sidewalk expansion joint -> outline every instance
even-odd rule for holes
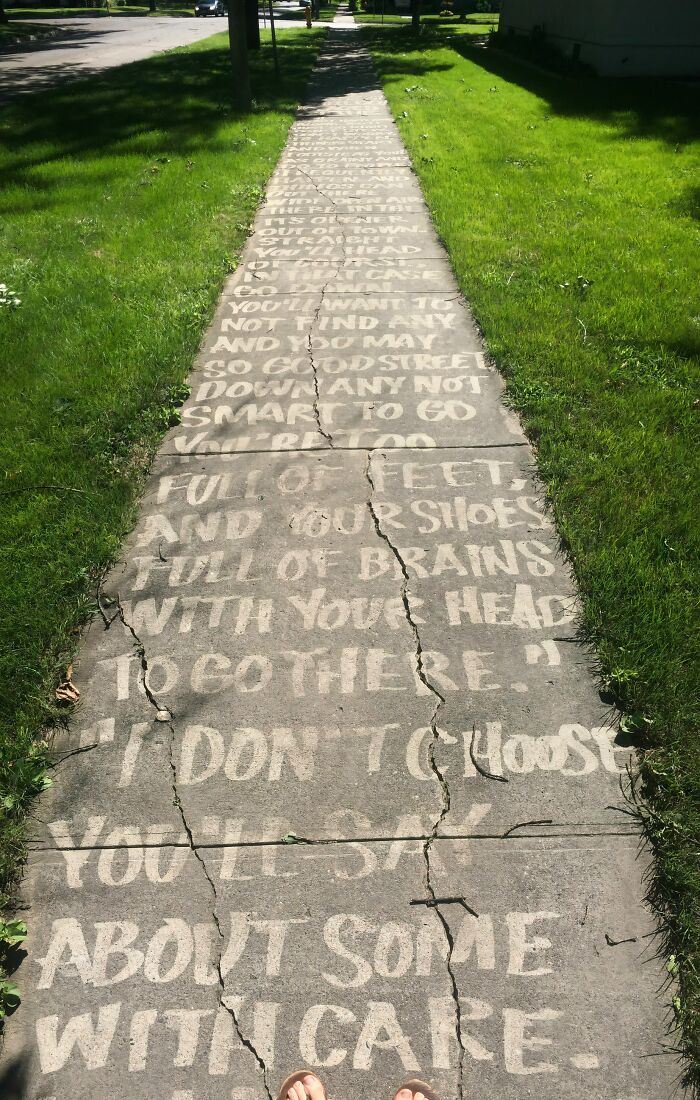
[[[437,451],[453,451],[490,450],[529,447],[528,442],[511,442],[486,444],[471,444],[437,445],[428,447],[412,446],[385,446],[383,443],[380,449],[375,446],[345,446],[334,443],[333,450],[338,451],[358,452],[370,455],[377,450],[384,452],[405,451],[416,451],[428,454]],[[194,452],[183,452],[162,450],[158,452],[159,457],[178,458],[189,458],[199,460],[223,456],[234,457],[242,457],[250,455],[313,454],[328,450],[327,446],[319,444],[315,447],[293,448],[258,448]]]
[[[524,828],[529,823],[522,823],[502,832],[487,833],[443,834],[434,837],[429,834],[315,838],[299,838],[296,843],[311,847],[321,847],[363,844],[391,844],[395,842],[424,842],[431,840],[439,842],[474,841],[509,841],[519,839],[554,840],[627,838],[640,840],[640,834],[637,828],[624,830],[608,828],[601,831],[585,832],[578,831],[591,826],[572,824],[561,826],[554,824],[549,827],[573,830],[569,832],[560,832],[548,837],[545,833],[523,834],[516,836],[513,830]],[[178,841],[161,841],[96,845],[63,845],[59,847],[42,845],[30,846],[33,852],[93,852],[139,849],[171,849],[188,848],[193,851],[208,850],[255,849],[265,847],[290,847],[289,841],[273,840],[226,842],[221,841],[195,842],[194,846],[186,840]],[[433,905],[433,898],[427,898],[424,903]]]

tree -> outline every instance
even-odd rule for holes
[[[7,14],[5,10],[3,0],[0,0],[0,24],[9,24],[9,19]]]
[[[228,0],[228,14],[229,40],[233,79],[233,104],[242,111],[250,111],[252,103],[246,29],[247,16],[246,11],[246,0]]]
[[[421,0],[411,0],[411,22],[413,31],[418,32],[420,28],[421,6]]]

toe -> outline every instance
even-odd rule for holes
[[[405,1088],[401,1088],[396,1095],[395,1100],[412,1100],[412,1094],[410,1090]]]
[[[325,1100],[325,1094],[323,1086],[319,1078],[312,1074],[308,1074],[303,1079],[303,1084],[309,1096],[310,1100]]]
[[[305,1090],[301,1082],[295,1082],[288,1091],[287,1096],[289,1100],[307,1100]]]

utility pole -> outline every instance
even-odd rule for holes
[[[246,30],[246,0],[228,0],[228,15],[229,39],[233,81],[233,105],[242,111],[251,111],[252,104]]]

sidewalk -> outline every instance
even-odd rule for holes
[[[335,1099],[387,1098],[407,1075],[430,1080],[445,1100],[658,1100],[673,1093],[679,1065],[664,1049],[666,1019],[652,922],[642,903],[645,857],[619,789],[629,752],[617,744],[592,674],[592,656],[576,643],[576,600],[535,476],[533,456],[516,420],[500,402],[501,381],[487,363],[356,28],[338,16],[239,268],[228,284],[192,376],[192,395],[157,458],[140,521],[101,593],[102,616],[88,632],[76,678],[84,698],[62,750],[71,751],[41,812],[27,878],[29,954],[18,975],[25,1001],[10,1025],[6,1060],[16,1057],[32,1100],[266,1100],[293,1068],[315,1067]]]

